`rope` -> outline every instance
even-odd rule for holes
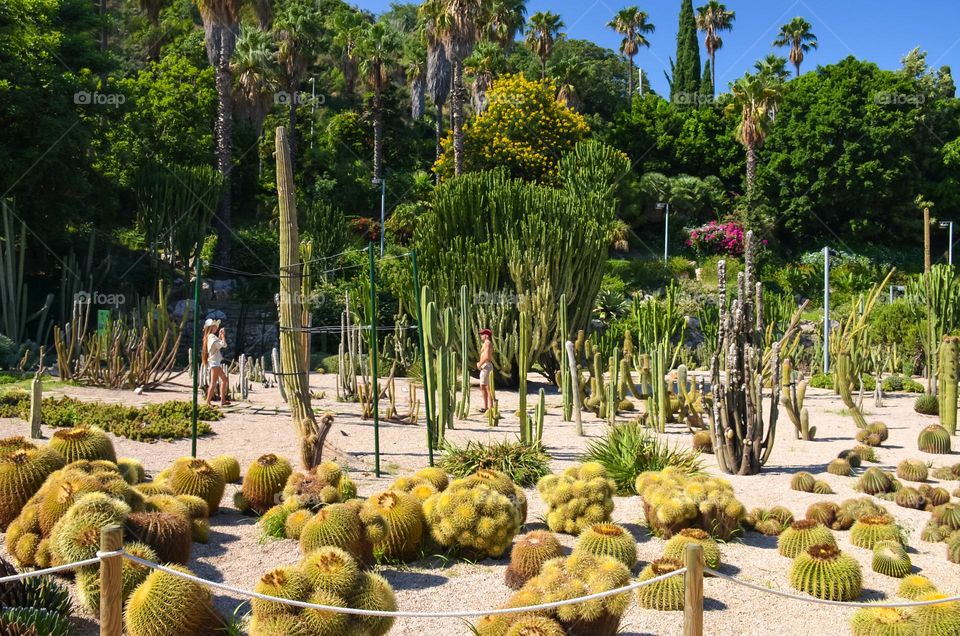
[[[73,569],[89,565],[93,565],[100,562],[99,552],[97,557],[73,563],[51,567],[44,569],[25,572],[0,578],[0,584],[20,580],[31,578]],[[106,553],[107,556],[116,556],[118,553]]]
[[[869,603],[836,601],[820,599],[807,595],[803,596],[769,588],[750,583],[738,578],[723,574],[706,566],[703,571],[717,578],[723,579],[742,586],[762,592],[790,599],[821,604],[847,607],[870,608],[889,608],[912,607],[935,605],[960,601],[960,596],[956,596],[947,598],[927,601],[907,601],[888,603]]]
[[[644,587],[686,572],[686,567],[643,582],[635,582],[623,587],[572,599],[516,608],[504,608],[489,610],[471,610],[448,612],[425,612],[369,610],[314,604],[266,595],[206,580],[190,574],[166,567],[124,552],[123,557],[139,564],[200,584],[238,595],[308,609],[367,616],[405,618],[461,618],[540,611],[607,597]]]

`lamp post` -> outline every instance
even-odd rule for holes
[[[385,211],[386,183],[385,178],[376,178],[372,179],[372,184],[381,186],[381,199],[380,222],[380,255],[382,258],[384,254],[385,218]]]
[[[661,203],[656,203],[656,209],[661,210],[665,210],[665,219],[664,242],[664,255],[663,257],[665,263],[668,258],[668,248],[669,226],[669,203]]]
[[[823,247],[824,267],[824,312],[823,335],[823,373],[826,374],[830,372],[830,345],[829,341],[830,323],[830,261],[831,251],[829,247]]]
[[[314,130],[315,118],[316,104],[315,77],[310,77],[311,89],[311,112],[310,147],[313,148],[314,138]]]
[[[940,221],[938,226],[942,229],[949,229],[949,237],[948,260],[948,264],[952,267],[953,255],[953,221]]]

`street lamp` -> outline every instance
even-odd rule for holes
[[[953,256],[953,221],[940,221],[938,226],[942,229],[949,229],[949,237],[948,260],[948,264],[952,266]]]
[[[372,181],[373,185],[381,185],[381,199],[380,222],[380,255],[382,258],[384,254],[385,218],[385,208],[386,186],[385,178],[374,178]]]
[[[670,208],[669,203],[661,203],[656,203],[656,209],[661,210],[665,210],[665,219],[664,242],[664,262],[666,262],[668,258],[668,247],[669,225],[669,210]]]
[[[829,373],[830,369],[830,345],[829,341],[830,325],[830,257],[837,253],[828,247],[824,247],[822,251],[824,260],[824,312],[823,335],[823,374]]]

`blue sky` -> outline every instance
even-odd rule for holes
[[[955,0],[873,0],[727,0],[726,6],[737,13],[733,31],[723,35],[725,45],[717,54],[717,89],[725,90],[727,85],[752,67],[753,63],[774,50],[771,45],[780,26],[795,16],[802,16],[810,22],[821,47],[810,53],[801,71],[813,70],[817,65],[832,63],[851,55],[874,62],[884,69],[896,69],[905,53],[917,46],[928,52],[928,63],[934,67],[950,65],[955,73],[960,73],[960,32],[955,29],[958,6]],[[605,26],[618,9],[635,4],[648,13],[657,30],[650,36],[651,48],[642,50],[636,59],[656,91],[662,94],[668,91],[663,71],[669,69],[669,58],[674,56],[680,0],[528,0],[528,15],[538,11],[551,11],[562,15],[569,37],[590,40],[613,50],[619,46],[620,38]],[[379,14],[389,7],[391,0],[363,0],[356,4],[362,8]],[[694,0],[694,8],[705,3],[700,0]],[[786,58],[786,48],[779,51]]]

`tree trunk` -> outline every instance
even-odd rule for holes
[[[282,379],[291,409],[293,423],[299,433],[301,458],[304,468],[311,469],[322,461],[325,440],[333,421],[332,416],[325,416],[319,423],[312,408],[307,368],[304,363],[301,334],[303,309],[301,289],[302,281],[302,264],[299,257],[299,242],[296,203],[293,181],[292,165],[286,132],[282,126],[276,129],[276,160],[280,234],[280,255],[279,332]]]
[[[439,102],[436,106],[436,119],[435,123],[436,143],[436,160],[439,160],[441,153],[441,143],[443,136],[443,104]]]
[[[379,78],[378,77],[374,84],[373,107],[373,117],[374,139],[373,149],[374,153],[373,162],[373,176],[376,181],[382,178],[383,146],[383,119],[381,99],[381,90]]]
[[[458,176],[464,172],[464,162],[463,107],[464,100],[463,69],[462,60],[455,60],[453,64],[453,88],[451,98],[451,118],[453,133],[454,163],[454,174]]]
[[[632,56],[628,56],[628,104],[632,110],[632,101],[634,96],[633,73],[635,69]]]
[[[296,129],[299,94],[295,87],[291,87],[289,94],[290,99],[288,123],[289,148],[292,170],[295,168],[297,153],[297,133]]]
[[[223,178],[224,187],[217,214],[218,237],[216,261],[220,264],[229,264],[232,240],[232,230],[231,179],[233,146],[232,141],[233,120],[232,115],[232,72],[230,68],[230,62],[235,42],[235,34],[228,26],[221,26],[216,32],[217,59],[215,66],[215,81],[218,98],[217,113],[214,129],[215,136],[217,169]]]
[[[798,62],[796,63],[795,64],[795,71],[796,77],[799,77],[800,75],[800,63]]]
[[[756,150],[754,145],[752,143],[746,147],[746,169],[747,191],[748,197],[752,194],[756,169]]]
[[[716,96],[716,72],[715,55],[715,51],[711,53],[711,69],[712,96]]]

